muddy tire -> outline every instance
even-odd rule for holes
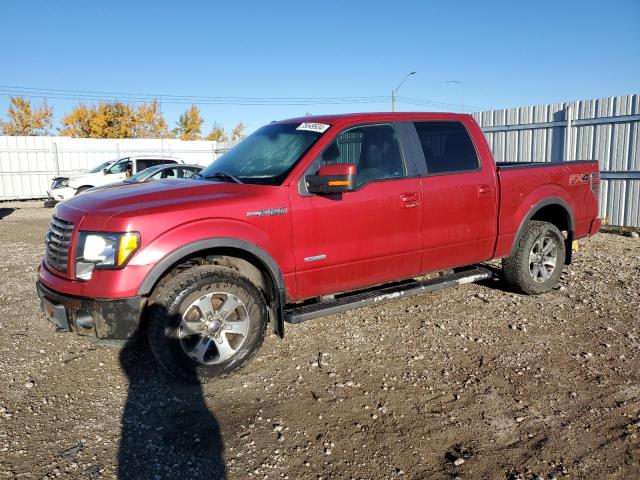
[[[148,329],[147,336],[152,353],[164,370],[176,379],[189,382],[204,382],[227,375],[245,366],[258,351],[264,340],[267,324],[267,312],[265,300],[259,289],[245,277],[228,268],[216,266],[203,266],[190,269],[174,277],[154,294],[147,310]]]
[[[566,253],[565,240],[558,228],[552,224],[540,221],[530,221],[527,225],[515,251],[512,255],[502,260],[503,278],[514,290],[527,294],[539,294],[550,290],[556,283],[561,275],[565,260]]]

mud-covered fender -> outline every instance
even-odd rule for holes
[[[264,270],[270,275],[272,284],[276,288],[274,294],[277,304],[273,306],[275,316],[273,330],[279,337],[284,338],[284,322],[283,310],[286,303],[286,288],[283,274],[278,264],[270,254],[256,244],[244,239],[229,237],[213,237],[196,240],[180,246],[166,254],[156,263],[146,276],[138,291],[138,295],[144,296],[150,294],[154,287],[166,272],[183,259],[199,252],[219,248],[230,248],[248,253],[260,262]]]

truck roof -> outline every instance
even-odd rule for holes
[[[293,123],[312,122],[323,123],[350,122],[400,121],[413,120],[461,120],[472,116],[467,114],[443,112],[364,112],[362,113],[330,114],[322,115],[312,115],[282,120],[273,123]]]

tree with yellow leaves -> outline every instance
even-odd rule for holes
[[[64,136],[84,138],[92,138],[92,121],[96,111],[95,105],[89,107],[81,103],[69,113],[63,116],[61,120],[61,127],[59,130],[60,135]]]
[[[173,131],[175,136],[182,140],[197,140],[201,138],[201,127],[204,122],[200,114],[198,107],[193,105],[188,109],[186,110],[184,114],[180,115],[177,126]]]
[[[5,121],[0,120],[0,134],[12,136],[37,136],[49,134],[48,128],[51,128],[53,111],[45,101],[41,107],[37,108],[32,108],[30,101],[20,96],[18,97],[10,97],[10,105],[7,112],[9,120]]]
[[[135,114],[134,136],[137,138],[160,138],[167,137],[169,134],[166,122],[161,113],[158,102],[155,100],[150,104],[143,103],[139,105]]]
[[[233,128],[232,133],[231,140],[234,141],[239,141],[245,138],[246,134],[244,133],[246,129],[246,125],[242,122],[240,122]]]
[[[135,121],[134,114],[131,105],[118,101],[100,103],[97,108],[91,122],[92,137],[97,138],[134,138]]]
[[[228,137],[225,132],[224,128],[216,122],[214,123],[211,131],[205,140],[220,142],[228,142]]]
[[[158,102],[154,101],[150,104],[142,103],[136,108],[118,101],[103,102],[95,106],[87,106],[81,103],[61,119],[60,135],[67,136],[89,138],[158,138],[170,136],[167,128],[167,124],[160,111]]]

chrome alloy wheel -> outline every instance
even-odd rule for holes
[[[555,239],[549,236],[543,236],[534,243],[529,255],[529,270],[531,275],[535,282],[543,283],[549,279],[553,274],[556,268],[557,261],[558,249]]]
[[[178,330],[180,344],[185,354],[195,362],[208,365],[221,363],[234,356],[246,340],[250,323],[247,309],[243,301],[233,294],[222,292],[216,292],[207,294],[198,298],[190,304],[183,314]]]

